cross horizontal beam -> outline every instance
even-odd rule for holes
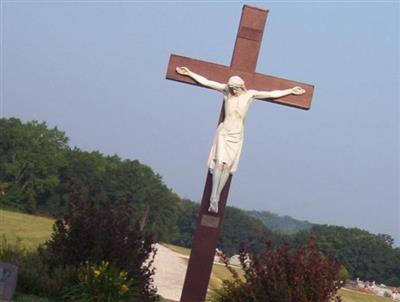
[[[243,78],[248,89],[255,89],[261,91],[266,91],[279,90],[291,88],[295,86],[300,86],[306,90],[305,94],[298,96],[290,95],[279,99],[265,100],[275,103],[307,110],[310,109],[314,86],[309,84],[257,73],[247,72],[235,69],[227,66],[208,62],[172,54],[169,61],[166,78],[167,79],[200,86],[194,80],[189,77],[180,75],[175,71],[176,67],[185,66],[196,73],[206,76],[208,79],[226,84],[230,76],[237,75]]]
[[[172,54],[168,65],[166,78],[172,80],[195,85],[199,85],[189,77],[179,75],[176,71],[176,67],[185,66],[192,71],[209,79],[222,83],[227,83],[230,76],[237,75],[244,79],[247,88],[262,91],[282,90],[291,88],[295,86],[300,86],[306,90],[305,94],[296,96],[290,95],[279,99],[267,100],[276,103],[306,110],[310,108],[314,87],[313,85],[261,74],[255,72],[262,39],[268,12],[268,10],[246,5],[243,8],[230,67],[226,66]],[[208,170],[205,188],[197,220],[197,224],[192,243],[192,249],[180,302],[204,302],[206,296],[209,279],[212,268],[213,260],[229,191],[230,184],[232,176],[230,176],[222,191],[220,196],[218,213],[210,213],[208,209],[212,186],[212,176]],[[225,107],[223,103],[218,124],[224,120]]]

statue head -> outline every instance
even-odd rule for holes
[[[238,76],[234,76],[230,77],[227,84],[228,86],[229,91],[233,94],[236,95],[242,91],[246,90],[245,83],[243,79]]]

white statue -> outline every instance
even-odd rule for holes
[[[233,76],[229,79],[227,84],[225,84],[209,80],[202,76],[191,71],[186,67],[177,67],[176,72],[182,75],[189,76],[201,85],[214,89],[223,93],[225,118],[218,126],[210,153],[208,162],[208,166],[212,175],[212,190],[210,200],[209,212],[217,213],[220,195],[230,175],[237,170],[243,142],[244,126],[245,118],[251,103],[255,99],[267,99],[284,97],[291,94],[298,95],[304,94],[305,90],[300,87],[296,87],[284,90],[268,91],[259,91],[246,89],[244,81],[238,76]]]

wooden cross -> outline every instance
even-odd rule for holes
[[[176,67],[185,66],[196,73],[202,75],[211,80],[219,82],[226,83],[231,76],[238,75],[244,80],[248,88],[259,90],[281,90],[299,86],[306,90],[305,94],[298,96],[289,95],[279,99],[269,100],[273,102],[302,109],[310,109],[311,101],[314,87],[311,85],[256,73],[255,70],[264,29],[268,10],[244,5],[230,67],[172,54],[168,66],[166,78],[173,80],[195,85],[199,85],[189,77],[180,75],[176,71]],[[212,185],[212,175],[208,172],[204,191],[197,221],[197,225],[192,244],[192,248],[181,298],[181,302],[201,302],[205,300],[214,258],[216,246],[227,200],[231,179],[229,179],[221,193],[219,204],[219,210],[217,214],[208,212],[209,203]],[[218,125],[224,118],[224,107],[222,107]]]

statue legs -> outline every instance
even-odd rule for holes
[[[223,163],[221,164],[216,164],[216,165],[213,171],[212,180],[212,190],[210,200],[210,205],[208,210],[209,212],[218,213],[218,206],[220,195],[228,179],[229,179],[230,171],[229,167],[225,166],[227,165]]]

